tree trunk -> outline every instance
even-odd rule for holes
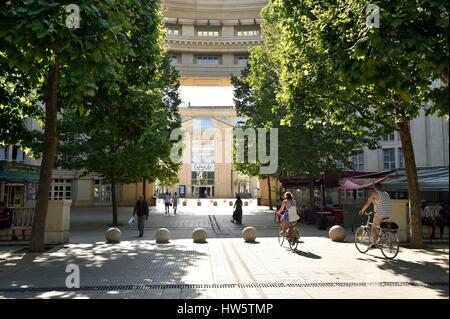
[[[52,177],[52,171],[54,165],[57,141],[57,105],[59,70],[59,64],[57,59],[49,71],[46,91],[45,108],[46,116],[43,141],[43,155],[40,170],[39,185],[37,197],[31,237],[30,244],[30,251],[35,252],[45,252],[45,227],[48,207],[49,193]]]
[[[423,248],[422,229],[420,207],[420,197],[416,165],[413,146],[410,131],[409,121],[408,121],[401,124],[399,132],[401,140],[405,163],[407,181],[408,185],[408,190],[410,210],[411,214],[410,218],[411,248],[415,248],[418,249]]]
[[[113,217],[113,226],[118,226],[118,215],[117,202],[116,185],[116,181],[113,177],[111,180],[111,191],[112,199]]]
[[[146,181],[147,180],[143,179],[143,195],[145,201],[146,199]]]
[[[314,179],[315,178],[311,177],[309,179],[309,201],[310,209],[315,209],[314,192]]]
[[[271,187],[270,180],[270,176],[267,177],[268,185],[268,191],[269,205],[269,209],[272,210],[273,210],[272,201],[272,196]]]

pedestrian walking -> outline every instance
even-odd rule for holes
[[[233,218],[232,218],[231,222],[238,224],[242,224],[242,216],[243,212],[242,209],[243,203],[239,195],[238,196],[237,194],[236,199],[234,206]]]
[[[176,215],[177,211],[177,207],[179,202],[179,197],[176,191],[172,197],[172,202],[174,214]]]
[[[148,204],[146,200],[145,202],[143,195],[140,195],[135,205],[133,212],[133,219],[136,214],[137,216],[137,224],[139,232],[139,237],[143,237],[145,221],[148,220],[149,212]]]
[[[163,198],[165,207],[165,214],[169,214],[169,208],[171,204],[171,197],[168,191],[165,192],[167,193],[165,193]]]

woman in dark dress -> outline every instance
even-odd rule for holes
[[[238,196],[237,194],[236,199],[234,206],[233,219],[230,221],[237,224],[242,224],[242,213],[243,215],[242,208],[243,204],[241,199],[239,195]]]

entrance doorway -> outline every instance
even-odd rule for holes
[[[198,198],[210,198],[214,197],[214,186],[192,186],[192,191],[193,197]]]

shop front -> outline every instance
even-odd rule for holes
[[[6,206],[12,208],[22,208],[32,206],[36,198],[37,188],[39,177],[39,167],[37,166],[23,164],[14,162],[0,161],[0,200],[5,202]]]

